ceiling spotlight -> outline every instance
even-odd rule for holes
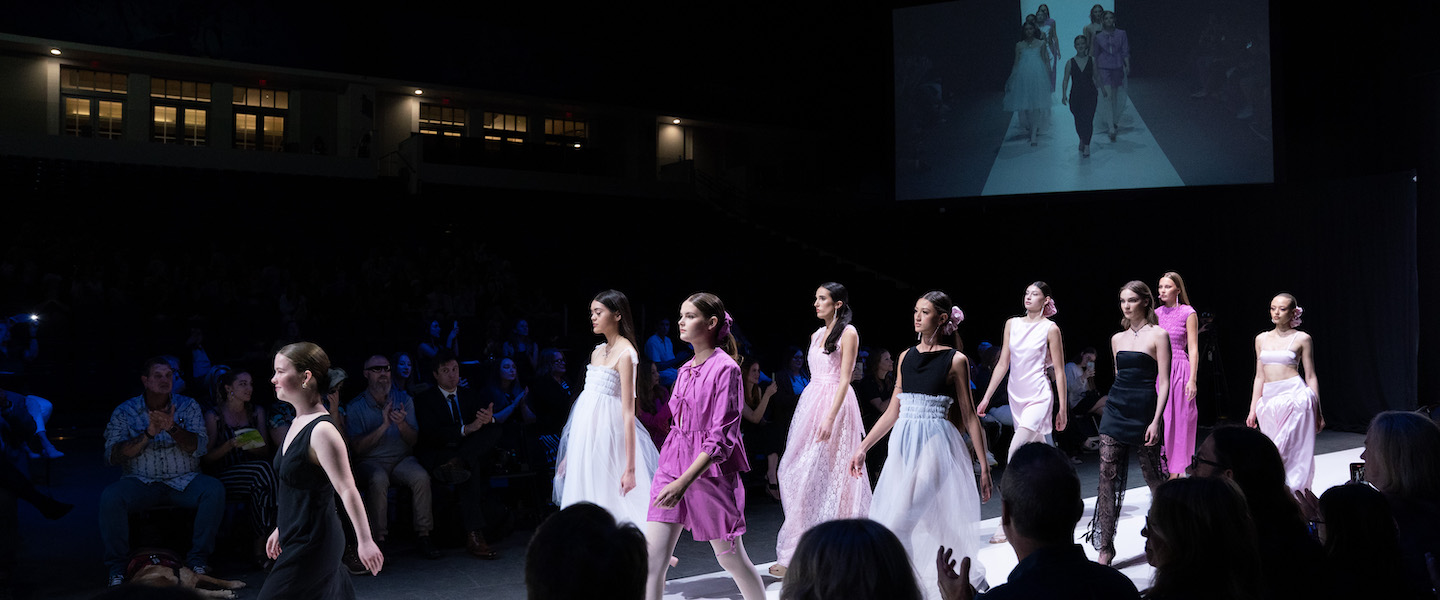
[[[573,147],[577,149],[581,148],[581,143],[575,143],[574,142]]]
[[[415,89],[414,92],[415,95],[423,95],[423,90],[419,89]]]
[[[682,121],[678,118],[676,118],[672,120],[672,124],[679,125],[681,122]]]
[[[61,50],[58,48],[53,47],[49,50],[50,54],[57,56],[61,55]]]

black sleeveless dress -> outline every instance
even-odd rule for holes
[[[915,393],[936,396],[954,396],[955,392],[953,387],[947,384],[948,373],[956,350],[949,348],[926,353],[919,351],[918,346],[912,346],[900,367],[901,375],[902,393]]]
[[[1121,351],[1116,354],[1117,375],[1110,391],[1108,400],[1103,410],[1100,432],[1126,444],[1143,445],[1146,428],[1154,418],[1158,398],[1156,384],[1158,365],[1155,358],[1143,352]]]
[[[1072,57],[1069,61],[1072,86],[1070,91],[1069,106],[1075,120],[1075,127],[1081,143],[1088,145],[1093,134],[1093,125],[1097,104],[1097,98],[1098,92],[1094,82],[1095,58],[1089,59],[1085,68],[1081,69]]]
[[[350,576],[341,563],[345,538],[334,502],[335,491],[323,467],[309,460],[310,440],[316,424],[322,421],[333,424],[329,416],[323,415],[310,422],[292,440],[289,447],[275,456],[274,465],[280,481],[278,505],[279,540],[281,552],[259,595],[262,600],[296,599],[309,600],[353,599],[355,595]]]

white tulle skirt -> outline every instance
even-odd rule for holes
[[[648,433],[636,418],[625,424],[619,397],[597,393],[589,384],[578,397],[562,433],[557,458],[557,471],[554,481],[554,500],[562,508],[580,502],[590,502],[605,508],[620,522],[645,523],[650,496],[650,488],[658,460],[658,453]],[[635,487],[623,496],[620,492],[621,477],[626,467],[624,430],[627,426],[635,431]]]
[[[920,585],[927,598],[939,598],[935,560],[936,549],[942,545],[954,549],[953,558],[958,564],[962,557],[971,557],[971,582],[979,589],[985,589],[985,571],[978,558],[981,541],[977,526],[980,519],[980,501],[969,452],[956,428],[944,417],[951,398],[902,392],[900,417],[890,434],[889,453],[873,495],[871,518],[887,527],[899,537],[916,569]]]

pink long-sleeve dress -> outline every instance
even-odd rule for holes
[[[749,469],[740,427],[743,392],[740,368],[725,351],[716,350],[701,364],[695,365],[693,360],[680,367],[669,403],[674,422],[660,452],[658,465],[651,489],[651,502],[647,517],[649,521],[683,524],[697,541],[725,540],[733,541],[747,530],[744,516],[745,492],[739,475]],[[658,508],[654,504],[659,492],[685,472],[701,452],[708,454],[711,463],[686,490],[678,504],[671,508]]]
[[[788,565],[801,535],[815,525],[829,520],[867,517],[869,513],[872,497],[868,476],[853,477],[849,472],[849,457],[863,440],[865,434],[854,392],[850,387],[850,372],[842,373],[842,353],[839,347],[829,354],[824,353],[826,329],[822,327],[812,335],[807,357],[813,378],[799,398],[787,439],[786,449],[778,468],[778,480],[785,517],[777,536],[776,552],[778,564]],[[818,432],[841,385],[845,388],[845,398],[834,420],[830,438],[826,442],[817,441]],[[853,325],[845,328],[854,331]]]

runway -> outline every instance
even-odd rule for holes
[[[1140,535],[1151,500],[1149,488],[1144,485],[1126,490],[1125,503],[1118,525],[1116,539],[1117,563],[1132,562],[1137,563],[1121,570],[1141,591],[1149,586],[1155,569],[1144,562],[1144,539]],[[679,600],[717,599],[740,599],[740,594],[727,574],[722,571],[668,581],[664,598]],[[985,566],[991,586],[1000,585],[1018,562],[1009,544],[987,544],[988,536],[998,527],[1000,518],[985,519],[977,529],[982,537],[979,559]],[[1349,477],[1349,463],[1358,462],[1363,448],[1357,447],[1316,456],[1316,469],[1314,488],[1318,495],[1330,487],[1346,483]],[[1076,543],[1087,530],[1097,498],[1092,496],[1085,499],[1085,512],[1077,525],[1075,535]],[[767,598],[778,599],[782,582],[767,575]],[[1087,544],[1082,543],[1090,560],[1097,559],[1097,552]],[[757,565],[763,575],[773,562]]]

